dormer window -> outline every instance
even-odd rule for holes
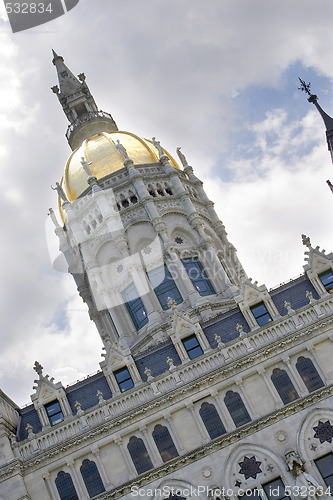
[[[318,276],[322,284],[325,288],[327,292],[332,293],[333,293],[333,273],[331,269],[328,270],[322,273]]]
[[[46,405],[45,404],[45,408],[49,421],[51,425],[52,426],[56,425],[64,420],[64,416],[59,401],[55,400],[56,401],[51,402]]]
[[[190,336],[182,340],[184,346],[188,355],[191,360],[203,354],[203,351],[195,334]]]
[[[262,326],[272,321],[272,319],[270,315],[264,302],[261,302],[251,307],[250,309],[255,319],[259,326]]]
[[[127,367],[124,367],[114,372],[114,375],[118,384],[120,391],[120,392],[124,392],[134,387],[134,383]]]

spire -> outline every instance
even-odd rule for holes
[[[64,62],[64,58],[57,54],[52,48],[53,59],[52,61],[56,68],[58,77],[59,86],[55,85],[51,89],[57,96],[66,116],[70,123],[67,130],[66,136],[70,146],[74,150],[80,146],[84,140],[100,132],[113,132],[118,130],[117,126],[110,114],[99,110],[93,97],[85,81],[86,78],[84,73],[80,73],[77,77],[71,72]]]
[[[310,90],[311,83],[306,84],[306,82],[299,77],[300,85],[299,90],[306,92],[309,95],[308,100],[309,102],[314,104],[322,118],[324,122],[326,129],[326,133],[328,148],[330,152],[332,157],[333,162],[333,118],[326,113],[321,107],[318,103],[318,99],[317,95],[312,94]]]

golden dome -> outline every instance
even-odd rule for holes
[[[129,158],[133,160],[134,164],[147,164],[159,162],[158,152],[149,140],[141,138],[129,132],[124,132],[118,131],[110,133],[105,132],[99,133],[83,141],[82,145],[72,153],[67,162],[62,185],[70,202],[76,199],[88,188],[87,179],[87,174],[84,170],[81,164],[81,158],[85,157],[86,161],[91,163],[90,168],[92,175],[99,179],[124,168],[124,158],[115,146],[117,139],[124,146],[128,154]],[[167,151],[163,150],[170,160],[170,164],[176,168],[181,169],[177,163]]]

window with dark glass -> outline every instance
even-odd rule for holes
[[[201,406],[199,413],[202,420],[204,424],[211,439],[215,439],[217,437],[226,433],[226,430],[214,405],[204,402]]]
[[[333,293],[333,273],[331,269],[319,274],[319,278],[325,288],[329,293]]]
[[[236,427],[243,425],[251,421],[250,415],[249,415],[247,410],[242,400],[240,395],[237,393],[232,391],[228,391],[224,399],[225,404],[227,408]]]
[[[238,497],[239,499],[240,500],[262,500],[262,498],[257,487],[250,492],[247,489],[244,495]]]
[[[167,427],[160,425],[156,425],[152,434],[156,445],[163,461],[166,462],[178,456],[178,453],[171,436]]]
[[[128,311],[135,327],[138,330],[144,326],[148,322],[148,318],[146,310],[133,282],[132,284],[127,287],[122,293],[123,298]]]
[[[331,488],[331,496],[333,496],[333,453],[330,453],[326,455],[314,461],[327,486]]]
[[[287,404],[299,398],[299,396],[288,375],[286,371],[276,368],[271,375],[271,379],[284,404]]]
[[[129,452],[133,462],[138,474],[145,472],[153,468],[153,465],[149,456],[148,452],[142,439],[134,436],[131,437],[127,446]]]
[[[296,364],[296,367],[307,388],[310,393],[324,386],[324,382],[322,380],[311,359],[303,357],[299,357]]]
[[[199,260],[195,258],[190,258],[182,260],[182,262],[184,267],[194,287],[198,292],[202,296],[211,295],[216,293],[202,266]]]
[[[86,487],[90,498],[92,498],[97,495],[105,491],[105,488],[102,481],[95,462],[85,459],[80,467],[80,471]]]
[[[125,367],[113,372],[121,392],[125,392],[125,391],[134,387],[134,384],[128,369],[129,368]]]
[[[168,309],[168,304],[167,302],[169,297],[175,300],[177,304],[181,303],[183,300],[181,295],[175,283],[167,266],[165,265],[148,272],[148,276],[152,287],[161,305],[164,310]]]
[[[203,354],[203,351],[195,335],[192,335],[182,340],[184,346],[190,359],[193,359]]]
[[[57,476],[55,481],[56,487],[57,489],[61,500],[79,500],[70,474],[63,471],[60,471]]]
[[[50,423],[52,426],[57,424],[63,421],[64,420],[64,416],[59,402],[56,400],[45,405],[45,409],[49,419]]]
[[[272,319],[263,301],[260,303],[255,305],[250,308],[251,311],[253,315],[259,326],[263,326],[273,320]]]
[[[281,478],[279,477],[275,479],[274,480],[262,485],[268,500],[286,500],[291,498],[286,494],[285,490],[285,486]]]

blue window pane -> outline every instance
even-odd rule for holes
[[[331,453],[329,454],[324,456],[316,460],[315,461],[316,465],[322,476],[327,486],[331,488],[331,494],[333,497],[333,454]]]
[[[125,391],[134,387],[134,384],[130,374],[127,368],[125,367],[114,372],[114,375],[116,379],[121,392],[125,392]]]
[[[251,421],[251,419],[245,406],[239,394],[232,391],[228,391],[224,399],[225,404],[233,420],[236,427],[243,425]]]
[[[137,438],[136,436],[131,437],[127,446],[129,452],[138,474],[145,472],[153,468],[153,465],[150,458],[147,450],[141,438]]]
[[[285,371],[278,368],[275,368],[271,376],[271,379],[284,404],[287,404],[299,398],[299,396],[288,375]]]
[[[197,259],[192,258],[190,259],[186,259],[182,260],[183,265],[193,285],[201,296],[211,295],[216,293],[201,264]]]
[[[71,477],[69,473],[65,473],[64,471],[60,471],[57,476],[55,483],[61,500],[79,500],[76,491]]]
[[[281,479],[282,478],[278,478],[276,479],[263,485],[264,490],[269,500],[285,500],[290,498],[285,492],[285,488],[284,484]]]
[[[296,367],[306,386],[309,392],[312,392],[324,386],[324,384],[311,359],[303,357],[299,357],[296,364]]]
[[[177,304],[181,303],[183,300],[181,295],[166,265],[160,267],[148,272],[148,276],[152,287],[161,305],[164,310],[168,309],[168,304],[167,302],[169,297],[175,300]]]
[[[178,456],[177,450],[174,444],[168,429],[165,427],[160,425],[156,425],[152,434],[156,445],[162,458],[163,462],[167,462],[169,460]]]
[[[135,327],[138,330],[144,326],[148,322],[148,318],[147,313],[140,296],[139,296],[135,286],[133,283],[127,287],[122,293],[123,298],[128,311]]]
[[[47,413],[50,422],[52,426],[57,424],[63,421],[64,419],[63,413],[59,403],[58,401],[54,401],[44,406]]]
[[[203,351],[195,335],[192,335],[187,338],[182,340],[184,346],[190,359],[193,359],[203,354]]]
[[[224,426],[214,405],[205,402],[201,406],[199,413],[202,420],[204,424],[211,439],[215,439],[217,437],[226,433],[226,430]]]
[[[333,293],[333,274],[332,270],[329,270],[319,275],[319,277],[323,285],[328,292]]]
[[[264,303],[262,302],[256,305],[255,305],[250,308],[253,315],[259,326],[263,326],[273,320],[272,319]]]
[[[104,492],[105,490],[104,486],[97,468],[96,463],[87,459],[84,460],[80,469],[81,474],[88,492],[90,498],[92,498],[99,494]]]

